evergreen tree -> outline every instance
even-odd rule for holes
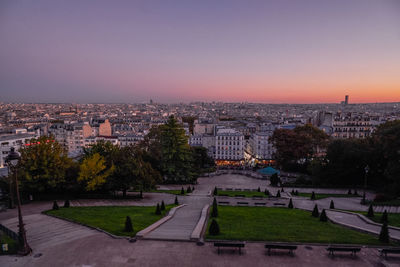
[[[126,216],[125,227],[124,231],[127,232],[133,232],[133,227],[132,222],[130,216]]]
[[[69,208],[70,206],[70,201],[67,199],[64,203],[64,208]]]
[[[218,195],[218,191],[217,187],[215,187],[213,193],[214,196]]]
[[[161,211],[164,211],[165,209],[165,204],[163,200],[162,199],[161,208],[160,206]]]
[[[369,207],[367,215],[367,217],[371,217],[370,218],[374,217],[374,212],[372,204],[369,206]]]
[[[295,208],[293,206],[292,198],[291,197],[288,205],[289,210],[290,209],[291,209]]]
[[[157,215],[161,215],[161,211],[159,203],[157,203],[157,205],[155,213]]]
[[[298,190],[296,190],[295,193],[296,196],[300,195],[299,194]]]
[[[220,233],[220,229],[218,224],[216,220],[214,219],[213,219],[210,225],[209,232],[210,235],[218,235]]]
[[[192,192],[196,189],[194,188],[196,187],[192,186]]]
[[[354,190],[354,195],[358,195],[357,189]]]
[[[211,217],[218,217],[218,207],[217,202],[215,197],[214,197],[212,209]]]
[[[284,188],[282,186],[281,191],[282,192],[284,192]]]
[[[178,199],[176,195],[175,198],[174,204],[176,205],[179,205]]]
[[[352,193],[351,189],[349,189],[348,192],[349,195],[353,194]]]
[[[319,213],[318,208],[316,203],[312,212],[312,216],[318,218],[319,217]]]
[[[334,203],[333,200],[331,200],[330,205],[330,209],[335,209]]]
[[[321,213],[320,217],[320,221],[325,222],[327,222],[328,219],[324,208],[323,211]]]
[[[276,197],[280,198],[281,197],[280,190],[278,190],[276,196]]]
[[[191,193],[191,187],[189,185],[187,188],[187,193]]]
[[[182,186],[180,194],[183,195],[185,194],[184,188]]]
[[[383,243],[389,243],[390,239],[389,241],[389,232],[387,222],[384,222],[381,229],[379,236],[379,241]]]
[[[269,195],[270,194],[268,190],[266,188],[264,192],[265,195]]]
[[[257,190],[259,192],[261,192],[261,190],[259,186]]]
[[[57,201],[54,201],[53,204],[53,208],[51,209],[55,210],[59,210],[59,207]]]
[[[384,210],[384,213],[382,214],[381,221],[383,223],[388,223],[388,215],[387,210]]]
[[[143,191],[141,189],[140,192],[139,198],[142,199],[143,199]]]
[[[295,195],[295,193],[294,189],[292,189],[291,194],[294,195]]]
[[[271,174],[270,180],[270,184],[273,186],[277,186],[278,184],[279,182],[280,184],[280,180],[277,173],[276,173],[272,175]]]
[[[312,191],[312,194],[310,199],[313,200],[317,199],[316,198],[315,193],[316,192]]]

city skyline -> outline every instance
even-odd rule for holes
[[[161,1],[150,2],[142,1],[112,3],[108,1],[96,1],[96,6],[89,2],[73,1],[64,2],[38,1],[34,3],[7,1],[0,3],[0,34],[3,40],[0,44],[0,88],[3,102],[141,103],[151,99],[159,103],[171,103],[205,101],[305,104],[322,103],[340,103],[346,94],[350,96],[349,103],[400,102],[400,50],[400,3],[396,1],[344,1],[326,2],[310,0],[301,2],[281,1],[253,1],[249,4],[241,1],[206,1],[198,2],[174,1],[168,4]]]

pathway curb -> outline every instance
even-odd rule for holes
[[[211,205],[207,204],[203,207],[200,218],[193,231],[190,238],[191,241],[198,241],[201,239],[201,235],[205,226],[207,219],[208,211],[210,206]]]

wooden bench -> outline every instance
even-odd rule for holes
[[[243,191],[240,189],[235,189],[235,191]]]
[[[235,194],[235,197],[245,197],[245,195],[237,194]]]
[[[237,205],[247,205],[250,203],[246,202],[237,202]]]
[[[268,255],[271,255],[271,249],[288,250],[289,250],[289,254],[293,254],[293,251],[297,249],[297,246],[295,245],[277,244],[265,244],[265,248],[267,249]]]
[[[274,206],[286,206],[286,204],[284,203],[273,203]]]
[[[361,250],[361,247],[356,247],[338,246],[330,246],[325,250],[329,251],[329,255],[335,256],[334,255],[334,253],[335,251],[340,252],[351,252],[352,257],[353,256],[357,255],[355,254]]]
[[[238,248],[240,256],[241,254],[241,248],[243,248],[245,247],[245,243],[243,242],[215,242],[213,246],[218,248],[218,254],[220,254],[220,248],[223,247],[234,248]]]
[[[400,248],[385,248],[383,249],[379,249],[378,251],[380,252],[380,256],[385,256],[385,258],[387,258],[387,254],[400,254]]]
[[[230,202],[226,201],[218,201],[218,204],[221,205],[229,205]]]
[[[266,203],[262,202],[256,202],[253,204],[257,206],[258,205],[266,205]]]

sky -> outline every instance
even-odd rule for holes
[[[0,0],[0,102],[68,102],[85,103],[114,102],[137,103],[151,100],[162,103],[206,101],[280,103],[333,103],[343,101],[345,95],[350,95],[350,102],[356,103],[375,102],[400,102],[400,1],[396,0],[273,0],[211,0],[192,1],[165,0],[157,1],[147,0],[115,1],[91,0],[38,0],[34,1]]]

